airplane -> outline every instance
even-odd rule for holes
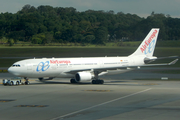
[[[92,81],[92,84],[103,84],[105,80],[101,80],[100,81],[99,76],[110,74],[118,74],[132,70],[137,69],[144,66],[155,66],[170,65],[174,64],[179,60],[177,59],[169,63],[155,64],[146,64],[158,59],[157,57],[153,56],[157,39],[158,38],[159,28],[152,28],[151,30],[142,42],[135,52],[128,56],[122,57],[116,56],[118,57],[96,57],[74,58],[47,58],[35,59],[37,58],[31,59],[27,59],[19,61],[15,63],[10,67],[8,68],[8,72],[16,76],[20,77],[24,77],[25,81],[26,80],[25,84],[29,84],[28,78],[37,78],[40,80],[50,80],[54,78],[71,78],[70,81],[72,83],[77,83],[85,81]]]

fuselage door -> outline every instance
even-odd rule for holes
[[[27,71],[26,74],[28,75],[32,75],[32,63],[28,62],[26,64]]]
[[[103,61],[101,60],[99,60],[99,67],[103,67],[104,65]]]
[[[26,64],[27,70],[32,70],[32,64],[28,62]]]

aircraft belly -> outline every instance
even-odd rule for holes
[[[55,77],[66,78],[72,78],[76,75],[68,73],[67,73],[62,73],[58,75]]]

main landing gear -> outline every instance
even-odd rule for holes
[[[92,84],[103,84],[104,82],[104,80],[98,80],[100,79],[96,80],[92,80]]]
[[[98,76],[99,72],[98,71],[94,71],[94,80],[92,80],[92,84],[104,84],[104,80],[102,80],[98,79]]]
[[[92,80],[92,84],[103,84],[104,82],[104,80],[97,79],[99,80]],[[75,79],[71,79],[70,82],[73,84],[78,83]]]
[[[27,80],[30,80],[26,77],[24,77],[25,81],[25,85],[29,85],[31,83]]]
[[[77,83],[78,82],[74,79],[72,79],[69,81],[73,84]]]

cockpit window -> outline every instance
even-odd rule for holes
[[[12,67],[22,67],[18,64],[13,64]]]

